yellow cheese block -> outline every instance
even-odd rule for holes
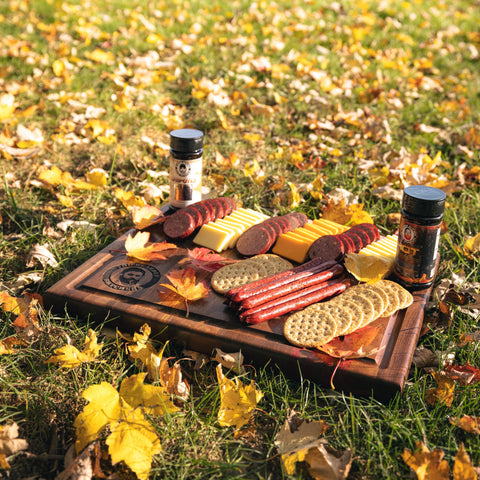
[[[239,237],[247,228],[244,224],[236,222],[231,219],[224,218],[226,219],[219,219],[214,222],[214,224],[228,229],[233,232],[232,239],[229,245],[229,248],[234,248],[235,244]]]
[[[362,254],[373,255],[383,257],[389,259],[394,259],[396,255],[398,237],[394,235],[389,236],[372,243],[366,247],[365,247],[358,252]]]
[[[344,232],[344,231],[348,230],[349,227],[340,224],[333,221],[321,218],[319,219],[315,219],[312,223],[328,229],[331,231],[331,234],[335,234]]]
[[[234,231],[229,230],[213,225],[213,221],[202,226],[192,241],[196,244],[208,248],[219,253],[228,248],[234,235]]]
[[[307,258],[309,247],[310,249],[311,242],[305,240],[297,236],[291,232],[280,234],[273,248],[272,252],[283,257],[302,264]]]
[[[314,233],[318,236],[329,235],[334,234],[333,231],[319,225],[312,222],[313,223],[308,223],[302,228],[304,228]]]
[[[319,235],[303,227],[298,227],[292,232],[294,233],[301,236],[301,237],[311,241],[313,243],[318,237],[319,239]]]

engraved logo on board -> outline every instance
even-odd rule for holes
[[[128,263],[126,264],[116,265],[105,272],[102,279],[105,285],[112,289],[132,292],[147,288],[152,286],[156,283],[160,281],[161,275],[160,271],[151,265],[143,264],[136,264]]]

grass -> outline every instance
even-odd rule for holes
[[[298,209],[313,218],[320,217],[332,190],[342,187],[356,195],[384,235],[397,228],[387,219],[399,211],[399,202],[376,196],[375,188],[386,184],[398,192],[409,183],[412,165],[440,151],[442,162],[430,169],[420,166],[421,180],[449,191],[445,220],[448,230],[441,238],[439,280],[463,273],[469,283],[479,282],[479,258],[463,254],[464,240],[480,232],[478,175],[480,98],[478,12],[473,2],[428,0],[332,3],[318,0],[306,2],[202,2],[192,1],[28,2],[0,0],[0,16],[4,29],[0,44],[0,99],[12,94],[17,110],[0,122],[0,268],[1,290],[20,297],[26,291],[40,294],[121,235],[132,223],[114,193],[116,187],[141,195],[149,183],[166,186],[168,166],[168,154],[157,145],[168,142],[168,131],[181,125],[205,130],[204,185],[212,195],[225,194],[272,215]],[[237,437],[231,428],[220,427],[217,417],[220,400],[214,362],[196,371],[191,362],[182,361],[182,371],[192,387],[192,395],[178,414],[149,418],[162,442],[162,453],[154,458],[150,478],[183,479],[286,479],[274,440],[292,409],[306,420],[324,420],[329,426],[324,437],[333,448],[353,451],[350,479],[411,478],[412,473],[400,455],[422,440],[430,450],[441,449],[451,468],[460,444],[464,444],[474,466],[480,464],[480,438],[451,425],[448,418],[477,414],[479,384],[456,385],[453,405],[427,403],[426,392],[437,384],[426,369],[412,367],[403,393],[384,404],[320,387],[312,381],[288,379],[276,365],[246,370],[240,379],[254,382],[264,395],[248,429]],[[14,354],[0,355],[0,426],[16,421],[30,453],[9,456],[10,469],[0,472],[10,478],[55,478],[62,471],[65,454],[75,440],[74,420],[85,404],[80,395],[87,387],[104,381],[116,386],[138,370],[115,333],[115,318],[108,318],[100,325],[87,316],[43,312],[40,318],[41,331]],[[444,367],[448,353],[456,364],[480,366],[480,352],[476,341],[459,347],[461,334],[477,332],[477,319],[453,307],[451,324],[422,335],[419,343],[437,354],[439,370]],[[105,344],[99,360],[68,371],[44,362],[66,342],[81,346],[90,327],[95,330]],[[67,185],[49,188],[37,180],[42,167],[53,165],[81,180],[93,168],[103,168],[109,175],[107,187],[94,191],[70,191]],[[42,132],[41,150],[32,157],[12,155],[6,147],[36,147],[36,141],[22,145],[18,125]],[[85,127],[89,111],[104,109],[98,118],[114,131],[115,142],[105,142]],[[35,244],[46,245],[60,264],[56,267],[26,263],[27,255]],[[103,438],[100,443],[102,471],[123,478],[135,478],[124,464],[111,465]],[[80,220],[99,225],[94,234],[75,227],[63,232],[56,226],[63,220]],[[12,313],[1,312],[0,339],[15,334]],[[216,162],[216,152],[239,159],[231,169]],[[312,479],[301,461],[291,479]],[[184,353],[175,345],[167,345],[167,354],[179,360]],[[318,199],[310,191],[318,176],[324,181]],[[117,100],[123,92],[132,104],[122,112]],[[289,182],[296,187],[301,202],[292,204]],[[63,62],[67,73],[54,75],[53,62]],[[74,207],[63,206],[57,194],[70,195]],[[151,201],[160,206],[168,200],[162,194]],[[256,161],[258,165],[249,176],[244,168]],[[362,167],[368,160],[378,171]],[[157,143],[155,148],[145,142],[145,136]],[[465,165],[463,185],[458,172]],[[92,59],[96,49],[106,55]],[[230,103],[220,103],[221,93]]]

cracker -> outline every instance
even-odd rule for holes
[[[334,317],[329,313],[325,311],[317,311],[305,309],[291,314],[287,319],[284,325],[284,335],[287,340],[294,345],[307,348],[320,346],[327,343],[336,336],[336,325]]]
[[[375,311],[374,315],[375,319],[380,318],[385,310],[386,306],[386,300],[388,303],[388,298],[377,286],[376,288],[369,284],[364,284],[354,287],[356,292],[365,292],[372,303],[374,307]]]
[[[376,311],[374,306],[372,302],[369,298],[369,294],[365,291],[357,291],[352,287],[342,294],[344,300],[349,300],[353,301],[361,308],[363,313],[362,323],[356,328],[360,328],[366,325],[376,319]],[[351,333],[352,329],[347,332]]]
[[[364,318],[364,314],[362,308],[358,304],[351,300],[347,299],[342,299],[339,296],[337,301],[341,302],[342,306],[352,312],[352,320],[348,328],[343,331],[340,335],[346,335],[358,329],[363,323]]]
[[[266,271],[265,276],[273,275],[284,271],[293,268],[292,263],[285,259],[277,255],[273,254],[259,254],[248,259],[248,261],[256,262],[262,264]]]
[[[250,283],[260,278],[265,275],[265,270],[262,265],[245,260],[227,265],[214,272],[211,279],[211,285],[214,291],[218,293],[224,294],[233,288]]]
[[[398,310],[406,308],[413,303],[413,295],[407,290],[403,287],[397,283],[390,280],[382,280],[379,282],[383,286],[387,286],[395,291],[398,297],[399,303]]]
[[[333,316],[336,324],[336,336],[343,335],[343,332],[347,331],[351,324],[353,319],[354,313],[352,309],[345,306],[342,303],[334,301],[329,301],[327,302],[314,304],[306,308],[315,311],[325,311]]]

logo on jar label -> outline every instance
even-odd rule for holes
[[[175,164],[175,170],[177,174],[178,175],[183,178],[183,177],[187,177],[191,172],[191,166],[187,163],[179,162]]]
[[[414,243],[417,237],[417,235],[415,229],[409,225],[404,225],[401,231],[401,233],[402,237],[406,244],[407,243]]]

